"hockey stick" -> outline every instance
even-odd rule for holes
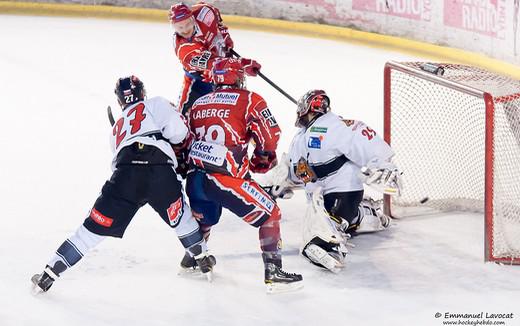
[[[277,90],[295,104],[297,104],[297,101],[291,96],[272,81],[262,73],[259,71],[257,71],[258,76],[259,76],[263,79],[269,84]],[[242,57],[233,49],[230,50],[230,51],[232,55],[233,55],[239,58]]]
[[[115,120],[113,116],[112,111],[110,106],[108,106],[107,109],[107,113],[109,121],[112,127],[113,125],[114,127],[115,121]]]

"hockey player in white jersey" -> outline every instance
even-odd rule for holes
[[[125,231],[138,209],[148,203],[170,227],[174,228],[180,241],[187,251],[194,257],[202,272],[210,278],[214,260],[207,252],[206,244],[198,225],[185,201],[181,183],[175,171],[177,164],[176,157],[171,144],[182,144],[189,136],[189,130],[183,117],[166,99],[159,97],[147,99],[143,83],[135,76],[118,79],[115,91],[123,111],[122,116],[113,126],[111,141],[114,157],[112,163],[113,174],[103,187],[87,218],[71,237],[64,241],[47,264],[43,272],[32,277],[32,281],[37,289],[46,292],[63,272],[74,265],[94,247],[107,237],[122,238]]]
[[[292,141],[287,158],[283,158],[271,177],[282,181],[276,182],[268,181],[267,185],[272,186],[271,193],[286,198],[291,189],[299,185],[304,186],[310,200],[310,205],[304,220],[302,254],[313,263],[333,271],[338,271],[343,265],[346,252],[344,237],[363,232],[373,232],[383,230],[389,226],[390,218],[383,214],[379,203],[369,199],[363,199],[363,183],[367,184],[386,194],[399,194],[401,173],[390,160],[394,154],[390,146],[369,127],[360,121],[346,120],[330,111],[330,99],[323,90],[312,90],[303,95],[298,102],[296,126],[301,128]]]

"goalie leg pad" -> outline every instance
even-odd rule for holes
[[[356,230],[356,233],[366,233],[383,231],[389,227],[391,222],[391,218],[384,214],[382,208],[382,200],[376,201],[371,198],[364,198],[359,207],[359,212],[360,222],[359,226]]]
[[[313,243],[308,243],[301,254],[305,257],[313,264],[320,267],[325,268],[335,273],[339,272],[344,266],[344,257],[339,253],[329,252],[324,249]]]

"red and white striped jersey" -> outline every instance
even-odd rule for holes
[[[190,162],[198,167],[209,171],[222,173],[241,178],[248,178],[249,167],[248,148],[249,142],[253,141],[257,149],[263,151],[276,151],[281,131],[275,119],[263,98],[256,93],[244,89],[228,88],[215,91],[200,98],[192,106],[189,123],[191,131],[195,134],[195,139],[190,152]]]
[[[221,16],[219,10],[215,7],[204,3],[200,3],[192,6],[193,15],[195,19],[195,34],[190,38],[186,38],[174,33],[174,47],[176,55],[179,59],[185,70],[190,73],[199,72],[203,74],[207,77],[207,73],[211,70],[215,58],[224,55],[223,51],[224,41],[223,34],[227,33],[227,27],[223,25]]]

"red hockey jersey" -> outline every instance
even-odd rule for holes
[[[192,6],[193,15],[195,19],[195,34],[190,38],[186,38],[174,33],[174,46],[176,55],[187,72],[194,73],[199,72],[203,74],[206,73],[203,77],[207,77],[207,72],[211,70],[214,59],[219,56],[224,56],[224,36],[228,33],[227,28],[222,22],[222,18],[218,9],[208,4],[200,3]]]
[[[200,98],[193,105],[190,114],[190,129],[196,136],[189,155],[190,163],[200,168],[213,172],[223,173],[240,178],[249,178],[249,171],[248,144],[253,141],[257,149],[263,151],[276,151],[278,141],[280,137],[281,131],[274,117],[267,106],[266,102],[259,94],[243,89],[229,88],[215,91]]]

